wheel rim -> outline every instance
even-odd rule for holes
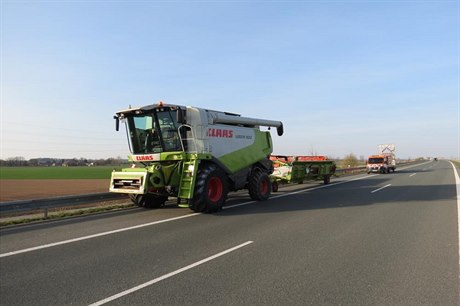
[[[262,194],[266,194],[268,191],[268,182],[266,180],[262,180],[260,186],[261,195]]]
[[[223,186],[222,182],[219,178],[215,177],[213,177],[209,180],[208,187],[208,197],[212,202],[216,202],[220,200],[222,196],[223,192]]]

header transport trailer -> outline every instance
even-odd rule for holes
[[[128,194],[137,205],[152,208],[162,207],[169,197],[176,197],[179,206],[187,207],[197,212],[212,212],[220,210],[226,200],[228,192],[243,189],[247,189],[251,198],[259,201],[268,199],[271,192],[271,183],[269,175],[273,172],[273,164],[269,157],[273,150],[270,132],[260,130],[260,126],[275,127],[279,136],[283,135],[283,125],[281,121],[276,121],[243,117],[237,114],[188,106],[172,105],[161,103],[137,108],[131,108],[117,112],[115,118],[117,131],[121,120],[125,123],[131,152],[130,159],[135,167],[114,171],[111,177],[110,192]]]
[[[292,183],[296,183],[300,184],[309,180],[323,180],[324,184],[329,184],[331,176],[335,174],[336,169],[336,165],[334,161],[328,160],[326,156],[291,156],[273,155],[269,158],[273,161],[275,169],[271,176],[272,180],[272,189],[275,193],[278,190],[279,184]]]

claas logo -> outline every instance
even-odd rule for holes
[[[209,128],[207,132],[207,136],[209,137],[226,138],[233,138],[233,132],[235,131],[231,130],[223,129]]]
[[[153,161],[154,159],[152,155],[137,155],[139,156],[135,156],[135,160],[138,161]]]

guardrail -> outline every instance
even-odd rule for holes
[[[336,173],[340,174],[350,174],[357,173],[366,172],[366,167],[364,166],[360,166],[362,167],[356,167],[344,168],[338,169],[337,168]]]
[[[120,199],[127,196],[122,194],[110,193],[97,193],[95,194],[91,194],[70,196],[42,199],[26,200],[7,202],[0,202],[0,216],[2,216],[13,213],[36,211],[42,211],[47,219],[48,210],[54,208],[69,207],[87,204],[105,200]]]
[[[41,199],[8,202],[0,202],[0,217],[10,214],[15,213],[38,211],[42,211],[46,219],[48,216],[48,210],[51,209],[76,206],[114,199],[122,199],[123,197],[127,198],[125,194],[109,193],[98,193],[94,194],[80,195]],[[353,174],[367,171],[365,166],[358,167],[337,169],[335,173],[342,174]],[[403,165],[415,163],[416,162],[405,162],[398,165]]]
[[[47,218],[49,209],[54,209],[77,206],[87,204],[114,199],[120,199],[124,197],[127,198],[125,194],[109,193],[98,193],[94,194],[80,195],[40,199],[26,200],[7,202],[0,202],[0,217],[8,216],[12,214],[32,212],[41,212],[44,214],[44,218]],[[355,167],[353,168],[336,169],[336,173],[347,174],[351,174],[365,172],[366,167]]]

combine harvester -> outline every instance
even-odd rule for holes
[[[225,202],[229,191],[247,189],[251,198],[260,201],[268,199],[271,193],[271,183],[269,175],[273,172],[273,164],[269,157],[273,150],[270,132],[260,130],[260,126],[276,127],[278,136],[283,135],[283,123],[278,121],[242,117],[236,114],[188,106],[170,105],[161,103],[117,112],[115,118],[117,131],[120,121],[125,122],[131,153],[130,159],[135,167],[123,169],[111,174],[110,192],[128,194],[136,205],[151,208],[162,207],[169,197],[176,197],[179,206],[187,207],[197,212],[212,212],[220,210]]]
[[[269,158],[274,162],[275,170],[271,176],[272,180],[272,189],[275,193],[278,190],[279,184],[297,183],[300,184],[305,181],[314,180],[323,180],[324,184],[329,184],[331,176],[335,174],[336,166],[335,162],[331,160],[328,160],[326,156],[289,156],[273,155]]]

